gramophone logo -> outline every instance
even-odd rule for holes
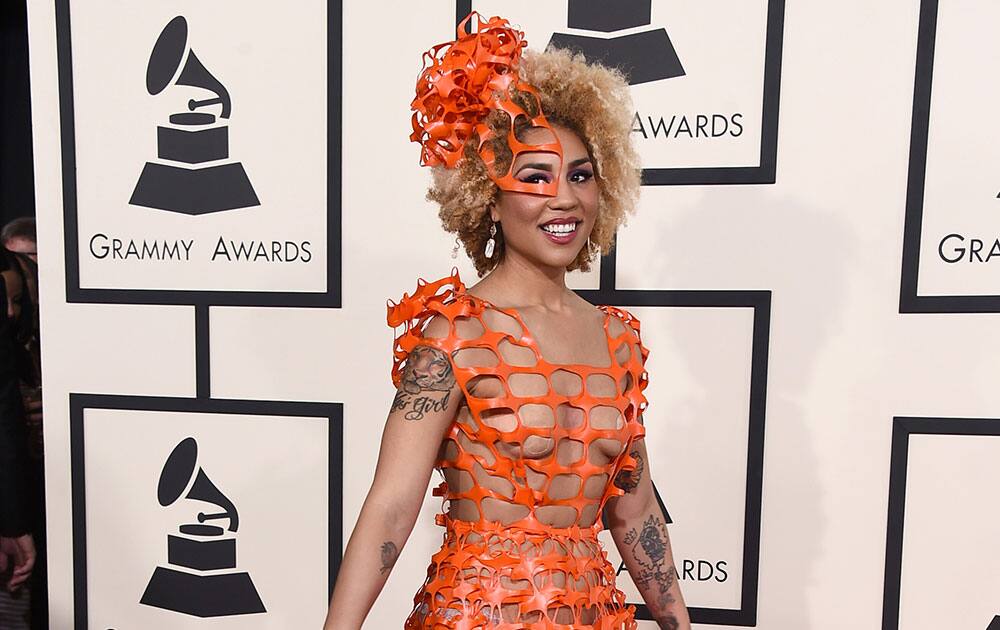
[[[226,88],[202,64],[188,44],[188,29],[185,17],[177,16],[164,27],[154,46],[148,62],[146,77],[146,89],[151,96],[159,95],[169,87],[179,85],[204,89],[214,94],[212,98],[188,100],[187,111],[170,114],[168,124],[157,126],[157,157],[164,162],[146,162],[129,203],[135,205],[194,215],[261,205],[241,163],[229,161],[229,125],[219,120],[229,120],[232,110],[231,98]],[[218,114],[198,110],[219,105]]]
[[[198,447],[194,438],[188,437],[180,442],[169,455],[160,475],[157,493],[159,504],[166,508],[182,498],[207,502],[222,510],[214,513],[198,512],[197,523],[180,524],[179,534],[167,534],[167,566],[157,566],[139,603],[199,617],[217,617],[267,612],[248,573],[237,571],[236,544],[235,534],[240,523],[236,507],[209,479],[197,463]],[[225,528],[205,522],[227,520]]]
[[[686,75],[665,28],[651,28],[616,36],[607,34],[630,29],[648,27],[651,23],[651,0],[617,0],[613,2],[595,2],[591,0],[569,0],[568,23],[569,28],[590,31],[596,35],[554,33],[548,45],[555,47],[571,49],[581,53],[587,58],[620,69],[628,78],[631,85],[651,82]]]

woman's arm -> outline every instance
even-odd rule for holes
[[[383,587],[393,566],[411,531],[423,501],[441,442],[454,417],[462,399],[462,393],[456,382],[449,357],[442,350],[429,346],[416,346],[408,358],[384,428],[374,479],[348,543],[333,592],[324,630],[358,630]],[[433,334],[442,325],[447,332],[448,322],[432,320],[424,332]]]
[[[666,517],[655,498],[651,481],[649,464],[644,438],[632,443],[630,453],[637,461],[637,470],[623,473],[614,481],[615,485],[625,490],[626,494],[609,500],[605,512],[609,529],[631,577],[638,587],[651,613],[662,630],[690,630],[690,619],[681,593],[666,525]]]

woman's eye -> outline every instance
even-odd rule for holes
[[[593,173],[589,171],[576,171],[570,175],[570,181],[579,183],[580,182],[584,182],[592,178],[593,178]]]
[[[525,177],[520,181],[527,183],[549,183],[550,179],[547,174],[539,173],[535,173]]]

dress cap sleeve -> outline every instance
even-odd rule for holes
[[[641,322],[632,313],[625,309],[613,306],[601,306],[602,309],[621,320],[626,326],[629,329],[634,333],[636,341],[641,351],[641,362],[644,366],[649,353],[648,348],[642,343],[641,334]]]
[[[649,350],[642,341],[641,334],[641,323],[632,313],[620,307],[608,306],[601,306],[602,309],[621,320],[626,325],[626,332],[622,334],[632,334],[639,349],[639,357],[632,357],[628,363],[634,371],[638,386],[633,393],[635,406],[640,416],[646,409],[648,402],[643,392],[648,386],[649,381],[646,366]]]
[[[396,330],[402,325],[402,331],[394,336],[392,378],[393,384],[398,387],[401,381],[403,365],[412,350],[419,345],[435,347],[445,352],[451,361],[451,353],[457,349],[458,339],[455,332],[454,318],[468,314],[469,302],[460,298],[465,295],[465,287],[458,274],[457,268],[453,268],[451,274],[430,283],[419,277],[416,289],[412,295],[404,293],[398,302],[387,301],[387,324]],[[449,322],[449,333],[443,337],[425,337],[423,333],[426,326],[435,316],[444,316]]]

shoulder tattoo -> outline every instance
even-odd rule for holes
[[[450,396],[456,382],[449,357],[443,350],[420,344],[412,350],[407,358],[403,371],[400,385],[392,404],[392,411],[405,411],[404,417],[408,420],[421,420],[427,412],[441,412],[447,408]]]

